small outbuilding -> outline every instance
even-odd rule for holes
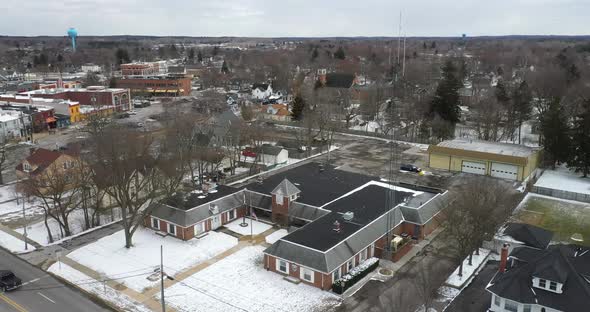
[[[537,167],[540,160],[540,149],[517,144],[503,143],[474,140],[457,139],[440,142],[438,145],[431,145],[428,150],[430,168],[485,175],[511,180],[522,181],[526,179]]]

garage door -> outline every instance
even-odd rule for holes
[[[485,175],[486,171],[486,168],[485,163],[467,161],[463,161],[462,164],[462,172],[472,173],[477,174]]]
[[[514,165],[505,164],[499,163],[492,163],[491,170],[491,175],[495,177],[503,178],[505,179],[516,180],[518,175],[518,166]]]

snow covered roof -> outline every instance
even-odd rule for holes
[[[484,141],[475,140],[457,139],[440,142],[437,146],[442,147],[465,150],[479,152],[519,157],[527,157],[537,151],[535,149],[527,146],[517,144],[503,143]]]

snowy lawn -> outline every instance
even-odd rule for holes
[[[284,280],[282,275],[267,271],[263,267],[263,246],[252,246],[243,248],[239,251],[193,275],[181,282],[166,289],[167,302],[182,311],[255,311],[259,312],[272,311],[323,311],[340,303],[339,298],[331,293],[317,288],[302,284],[296,285]]]
[[[283,229],[281,229],[272,233],[265,237],[265,241],[270,244],[273,244],[280,239],[288,234],[287,230]]]
[[[566,168],[559,168],[555,170],[545,170],[535,184],[535,186],[548,188],[583,194],[590,194],[590,178],[582,178],[580,174],[570,171]]]
[[[95,242],[78,249],[66,256],[71,259],[109,277],[125,274],[131,272],[152,271],[160,264],[160,245],[163,245],[165,272],[171,276],[192,266],[209,259],[237,245],[238,239],[226,234],[211,231],[206,237],[185,241],[172,237],[163,237],[148,229],[139,228],[133,236],[134,247],[127,249],[123,246],[125,241],[123,230],[102,238]],[[145,288],[156,285],[158,281],[151,282],[144,276],[125,278],[124,285],[137,291],[141,291]]]
[[[243,222],[243,218],[239,218],[229,223],[224,225],[225,227],[234,232],[243,235],[252,235],[250,234],[256,235],[260,234],[269,229],[273,226],[258,221],[249,219],[250,218],[245,218],[245,223],[249,224],[243,228],[240,224]]]
[[[573,234],[581,234],[585,240],[579,244],[590,246],[590,204],[540,195],[532,193],[528,193],[515,212],[515,217],[522,222],[540,227],[552,231],[554,234],[552,241],[570,243]]]
[[[67,280],[88,292],[89,292],[95,295],[117,307],[122,311],[137,312],[147,312],[151,311],[147,307],[127,296],[119,292],[107,285],[106,287],[102,282],[97,281],[69,266],[63,263],[56,263],[49,267],[47,271],[59,276]]]
[[[8,185],[0,186],[0,220],[5,221],[10,221],[22,218],[23,204],[19,197],[20,195],[16,193],[15,188],[16,184],[10,184]],[[40,206],[41,202],[33,197],[25,201],[25,212],[27,216],[37,215],[42,214],[43,210]]]
[[[51,234],[53,238],[53,243],[50,243],[47,229],[44,222],[40,221],[36,223],[30,224],[27,227],[27,232],[28,238],[44,246],[68,239],[60,232],[60,226],[56,220],[48,217],[48,224],[51,230]],[[69,220],[69,224],[72,236],[85,232],[90,231],[97,228],[85,229],[84,215],[82,210],[76,210],[70,214]],[[119,211],[115,209],[113,215],[100,215],[100,224],[102,225],[114,222],[121,219]],[[23,227],[20,227],[14,230],[22,234],[24,233]]]
[[[469,265],[469,255],[463,261],[463,267],[462,276],[458,275],[460,267],[458,266],[454,272],[447,278],[446,283],[447,285],[458,288],[462,288],[485,262],[491,250],[480,248],[479,251],[479,255],[473,254],[472,265]]]
[[[35,250],[35,246],[34,248],[31,244],[28,244],[28,250],[25,250],[25,242],[15,237],[0,230],[0,246],[4,247],[5,248],[14,253],[20,253],[27,252]]]

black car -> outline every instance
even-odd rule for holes
[[[402,164],[400,167],[401,170],[407,171],[414,172],[418,173],[421,172],[421,168],[418,167],[414,165],[406,164]]]
[[[20,287],[22,284],[22,280],[15,276],[13,272],[6,270],[0,270],[0,290],[4,291],[4,292],[8,291],[13,290]]]

